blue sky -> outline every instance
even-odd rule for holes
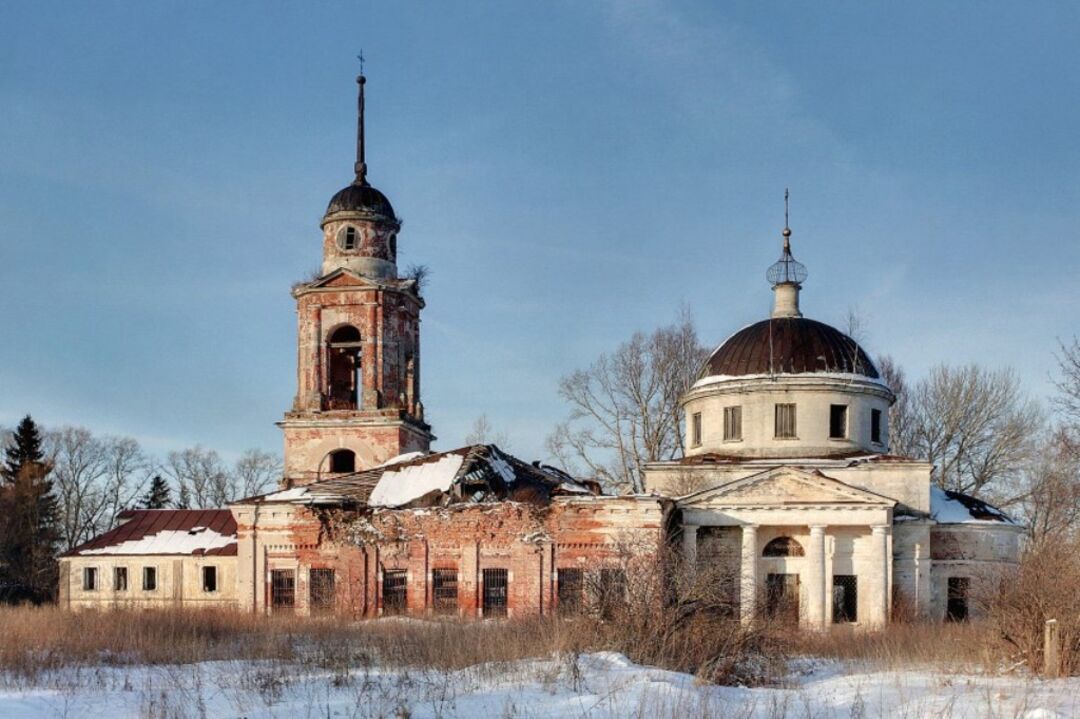
[[[791,187],[794,254],[810,268],[802,299],[806,315],[838,324],[851,307],[865,317],[869,351],[890,353],[915,376],[941,361],[1016,367],[1032,395],[1048,396],[1056,339],[1080,332],[1080,169],[1079,5],[1063,3],[699,3],[641,2],[339,3],[7,3],[0,13],[0,425],[29,412],[48,425],[71,423],[137,437],[154,453],[202,442],[230,457],[250,446],[279,450],[278,420],[295,392],[295,317],[289,286],[319,264],[321,215],[331,194],[351,180],[357,50],[368,56],[368,175],[404,218],[401,263],[423,262],[433,270],[423,325],[424,399],[442,449],[460,444],[474,419],[484,412],[526,460],[543,455],[543,438],[566,411],[556,394],[557,379],[640,330],[668,322],[688,303],[708,345],[767,313],[771,297],[763,271],[778,257],[784,187]]]

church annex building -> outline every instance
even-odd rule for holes
[[[976,608],[968,602],[981,576],[1017,561],[1022,528],[989,504],[932,486],[929,463],[889,454],[888,409],[896,399],[866,352],[844,332],[801,315],[799,299],[807,270],[791,254],[791,230],[784,227],[782,256],[767,272],[775,299],[771,316],[734,333],[713,352],[682,401],[686,424],[684,458],[646,467],[646,495],[605,496],[597,483],[542,464],[522,461],[489,444],[433,453],[421,395],[421,314],[425,306],[416,278],[400,277],[396,261],[401,224],[388,198],[368,182],[364,134],[364,77],[360,75],[356,179],[332,197],[322,220],[322,276],[293,287],[298,319],[297,392],[283,419],[285,470],[280,490],[210,510],[128,510],[116,527],[61,557],[60,604],[68,608],[214,606],[266,614],[336,612],[363,618],[399,613],[493,617],[576,611],[598,595],[618,599],[634,579],[635,564],[655,564],[672,546],[690,566],[722,570],[743,619],[783,610],[807,628],[883,626],[896,613],[939,619],[963,619]]]

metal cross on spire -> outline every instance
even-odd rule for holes
[[[365,108],[364,95],[364,87],[366,79],[363,73],[365,59],[362,51],[356,56],[360,63],[360,74],[357,78],[359,89],[358,96],[357,141],[356,161],[354,166],[355,174],[354,184],[367,185],[366,176],[367,170],[365,152],[365,133],[364,112]]]
[[[785,188],[784,202],[785,204],[785,229],[789,229],[789,192],[788,188]]]
[[[363,54],[363,50],[361,49],[359,54],[356,56],[360,64],[360,74],[363,75],[364,71],[364,67],[365,59]]]

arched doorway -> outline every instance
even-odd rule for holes
[[[800,578],[798,573],[793,571],[792,563],[784,561],[781,567],[775,567],[779,570],[767,573],[766,580],[765,612],[768,617],[782,621],[798,623],[800,610]],[[805,557],[805,550],[796,540],[788,536],[781,536],[775,538],[766,544],[762,553],[763,558],[784,559]]]

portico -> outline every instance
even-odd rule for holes
[[[792,611],[802,626],[822,630],[833,623],[850,623],[871,627],[885,625],[889,612],[891,532],[892,511],[895,501],[814,472],[788,467],[778,467],[677,499],[682,518],[684,555],[693,564],[704,560],[703,555],[738,557],[737,569],[740,615],[746,622],[781,611]]]

